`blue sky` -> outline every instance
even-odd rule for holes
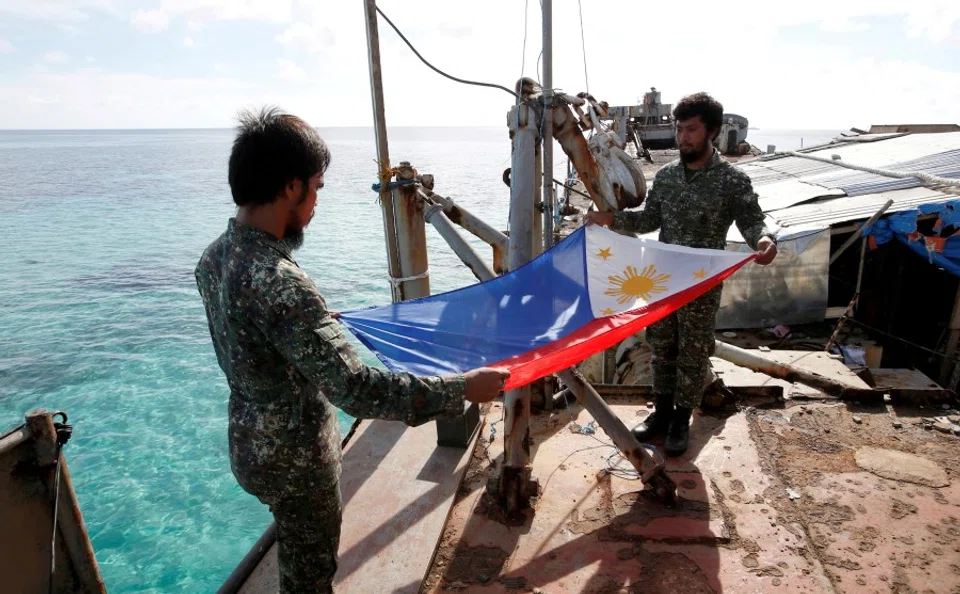
[[[267,103],[278,104],[320,126],[363,126],[372,122],[362,1],[355,0],[0,0],[0,128],[104,128],[231,127],[237,109]],[[654,20],[639,2],[623,0],[583,1],[583,45],[577,1],[554,0],[554,86],[573,93],[585,90],[584,48],[590,93],[612,104],[630,104],[655,85],[668,103],[698,89],[712,92],[730,111],[747,116],[753,126],[771,128],[846,128],[881,123],[960,122],[960,1],[808,0],[802,3],[688,1]],[[442,0],[380,0],[379,4],[430,61],[455,75],[509,86],[522,73],[535,76],[540,44],[540,6],[537,0],[488,0],[480,4]],[[458,85],[426,69],[381,20],[387,117],[389,125],[503,125],[511,98],[501,91]],[[524,54],[524,7],[528,14],[526,49]]]

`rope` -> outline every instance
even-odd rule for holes
[[[513,96],[518,97],[518,94],[505,87],[496,84],[473,81],[459,78],[448,74],[442,71],[431,64],[420,54],[412,44],[400,31],[377,5],[376,10],[386,21],[424,64],[441,75],[447,78],[464,84],[494,88],[503,90]]]
[[[801,153],[794,151],[777,151],[773,155],[789,156],[793,156],[838,166],[882,176],[904,179],[909,178],[915,178],[923,182],[927,185],[939,185],[960,188],[960,180],[942,177],[933,175],[919,171],[912,171],[904,172],[856,165],[837,160],[829,159],[808,154]]]
[[[379,193],[390,191],[397,188],[405,186],[417,184],[418,183],[416,179],[409,179],[407,180],[401,180],[389,182],[384,185],[382,182],[378,182],[371,185],[372,190]]]
[[[387,278],[388,280],[394,288],[405,282],[423,279],[428,277],[430,273],[429,267],[422,273],[414,276],[408,277],[396,278],[388,276]]]

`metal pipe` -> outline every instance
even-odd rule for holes
[[[442,206],[444,212],[451,221],[463,228],[491,246],[504,252],[509,251],[509,240],[507,236],[472,213],[465,208],[456,204],[452,199],[441,196],[432,191],[428,192],[421,191],[421,196]]]
[[[216,594],[237,594],[242,588],[261,562],[266,554],[276,541],[277,524],[273,521],[247,553],[231,574],[218,590]]]
[[[831,378],[790,365],[777,362],[755,354],[747,350],[715,340],[715,356],[740,366],[774,377],[793,382],[799,382],[831,395],[843,398],[874,399],[882,395],[871,389],[861,389]]]
[[[543,218],[541,209],[543,202],[543,169],[542,152],[541,147],[538,142],[535,148],[534,190],[533,199],[532,219],[531,258],[538,256],[543,252],[544,241],[543,240]],[[543,124],[542,120],[537,123],[539,129]]]
[[[829,264],[833,264],[840,256],[848,248],[863,234],[864,230],[873,225],[886,211],[894,203],[894,199],[890,199],[862,226],[839,248],[830,256]]]
[[[382,80],[376,4],[375,0],[365,0],[364,6],[368,52],[368,63],[370,74],[374,127],[376,139],[377,159],[379,165],[378,178],[383,170],[389,170],[390,164]],[[394,213],[394,194],[386,189],[386,180],[381,177],[380,181],[383,185],[379,198],[382,209],[389,275],[392,279],[402,277]],[[400,285],[391,283],[392,302],[404,300]]]
[[[543,189],[543,203],[542,218],[543,248],[548,249],[553,245],[554,225],[554,197],[553,174],[554,161],[553,156],[552,107],[553,96],[552,83],[552,0],[542,0],[542,34],[543,46],[542,73],[543,105],[544,112],[542,129]]]
[[[444,213],[442,205],[434,204],[427,208],[424,213],[425,220],[435,228],[461,260],[473,273],[478,280],[483,281],[491,279],[496,276],[493,270],[464,239],[457,231],[450,220]]]
[[[508,268],[513,271],[530,261],[533,256],[533,230],[537,135],[536,112],[525,105],[515,105],[508,114],[508,124],[512,138],[511,197],[510,207]],[[499,492],[509,513],[525,507],[530,457],[530,416],[531,390],[529,385],[519,389],[506,392],[504,396],[505,426],[505,449],[503,470],[500,479]]]
[[[394,210],[397,245],[400,264],[401,281],[393,283],[400,286],[400,291],[403,300],[415,299],[430,296],[430,285],[424,211],[425,204],[419,197],[415,185],[405,185],[394,190],[395,206]],[[403,161],[398,168],[397,180],[409,180],[415,178],[416,171],[409,162]]]
[[[626,457],[646,482],[651,474],[664,465],[664,461],[657,462],[641,445],[632,433],[594,389],[580,374],[571,369],[567,369],[558,373],[559,378],[570,389],[612,440],[623,456]]]

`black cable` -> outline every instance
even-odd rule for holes
[[[49,590],[50,594],[55,594],[55,549],[56,537],[58,526],[58,508],[60,489],[60,479],[62,472],[61,467],[62,453],[61,455],[62,448],[70,438],[72,433],[72,426],[67,424],[68,419],[66,413],[59,411],[50,416],[53,418],[59,416],[63,418],[62,422],[55,422],[54,425],[57,440],[55,466],[56,472],[54,491],[53,510],[53,530],[51,542],[51,556]]]
[[[518,98],[518,94],[505,87],[496,84],[473,81],[457,78],[442,71],[435,67],[426,60],[407,39],[394,24],[377,5],[376,10],[380,14],[399,36],[410,48],[422,62],[436,72],[449,79],[465,84],[494,88],[500,89],[508,93],[513,97]]]

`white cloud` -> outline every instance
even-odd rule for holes
[[[194,41],[191,37],[187,37],[183,39],[183,43],[184,47],[190,48],[196,46]]]
[[[0,15],[7,15],[14,18],[34,20],[59,21],[80,21],[89,19],[91,15],[97,12],[104,12],[110,14],[116,14],[120,0],[3,0],[0,4]]]
[[[335,41],[332,31],[326,27],[315,27],[302,22],[296,22],[274,38],[277,42],[308,53],[319,53],[329,49],[334,45]]]
[[[0,39],[0,54],[6,54],[15,52],[16,50],[11,42],[7,40]]]
[[[285,59],[277,59],[277,78],[288,81],[297,82],[301,82],[307,80],[306,72],[293,61]]]
[[[132,13],[131,22],[139,28],[149,31],[163,30],[175,19],[181,17],[187,19],[187,26],[194,31],[200,30],[205,22],[218,21],[247,20],[274,23],[287,23],[293,21],[293,0],[161,0],[158,7],[147,10],[139,9]]]
[[[875,24],[878,17],[899,25],[904,34],[955,45],[960,2],[881,0],[806,0],[800,5],[748,1],[732,15],[728,4],[690,1],[696,17],[684,21],[682,33],[675,27],[646,27],[643,47],[661,48],[655,56],[646,58],[642,48],[617,33],[606,14],[629,14],[632,4],[626,0],[607,0],[603,13],[583,12],[590,92],[614,105],[634,103],[653,84],[663,92],[664,102],[675,103],[684,94],[703,89],[716,95],[728,110],[748,117],[752,125],[763,127],[847,128],[885,121],[960,122],[960,81],[957,73],[937,70],[932,62],[868,60],[872,46],[850,44],[884,43],[872,29],[856,37],[837,34]],[[177,32],[173,39],[199,39],[197,32],[216,20],[255,19],[275,24],[263,27],[275,41],[258,49],[273,71],[253,65],[214,63],[223,57],[204,54],[210,44],[200,43],[194,50],[218,83],[199,78],[153,78],[135,74],[89,73],[68,78],[36,69],[22,79],[0,78],[0,125],[74,127],[229,126],[236,108],[272,101],[318,125],[370,125],[370,95],[362,3],[304,0],[147,0],[124,10],[122,20],[138,7],[144,15],[142,24],[165,27]],[[481,12],[463,14],[460,4],[443,0],[380,0],[379,4],[428,60],[453,76],[510,86],[520,74],[524,4],[515,0],[488,0]],[[379,22],[387,114],[389,125],[502,125],[512,100],[503,91],[459,85],[427,69],[382,18]],[[580,18],[575,3],[554,3],[554,85],[568,92],[586,91],[580,42]],[[534,76],[540,47],[539,3],[530,1],[525,74]],[[749,31],[749,40],[728,51],[724,28]],[[42,113],[26,98],[62,98]],[[8,3],[44,4],[36,0],[0,0],[0,19]],[[63,3],[92,12],[92,0]],[[782,29],[803,27],[790,33],[793,45],[783,42]],[[161,58],[157,70],[180,67]],[[944,60],[942,70],[960,70]],[[703,69],[695,66],[720,55]],[[808,37],[797,41],[798,31]]]
[[[820,29],[827,32],[836,33],[848,33],[862,31],[866,30],[870,28],[868,24],[861,22],[857,22],[850,19],[828,19],[820,22]]]
[[[170,17],[166,12],[159,10],[138,10],[131,14],[130,22],[138,29],[147,32],[158,32],[167,29],[170,23]]]
[[[280,99],[250,83],[223,77],[156,77],[140,74],[110,74],[98,68],[86,68],[65,74],[36,72],[19,81],[0,83],[0,127],[35,128],[108,128],[229,126],[236,109],[265,95],[274,100]]]
[[[49,51],[44,54],[43,59],[46,62],[52,64],[64,64],[70,62],[70,57],[65,53],[61,51]]]

